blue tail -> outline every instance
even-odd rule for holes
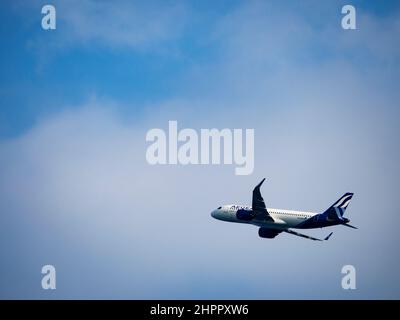
[[[348,219],[343,218],[345,211],[351,200],[353,196],[353,193],[346,193],[322,214],[324,216],[327,218],[327,221],[339,221],[337,220],[344,221]]]

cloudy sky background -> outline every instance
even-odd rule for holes
[[[40,28],[42,2],[5,1],[0,4],[1,64],[0,91],[0,297],[4,298],[221,299],[319,299],[400,298],[398,231],[400,216],[398,196],[399,168],[399,111],[400,5],[395,1],[351,1],[357,10],[357,30],[342,30],[341,9],[348,1],[217,1],[108,2],[107,1],[52,1],[57,10],[57,30],[47,32]],[[146,132],[153,128],[167,129],[169,120],[178,120],[178,128],[255,128],[255,170],[251,176],[234,176],[234,165],[150,166],[146,161]],[[341,227],[306,231],[311,235],[322,237],[334,230],[330,242],[317,243],[283,233],[273,240],[258,238],[256,227],[224,223],[210,218],[210,211],[226,203],[251,204],[251,190],[264,177],[268,178],[261,190],[268,207],[323,211],[347,191],[356,193],[346,213],[358,230]],[[341,289],[341,267],[348,263],[357,269],[357,290]],[[57,271],[57,290],[41,289],[41,266],[53,264]]]

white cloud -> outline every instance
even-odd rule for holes
[[[30,38],[27,43],[29,48],[32,48],[48,58],[49,54],[58,53],[63,50],[79,47],[88,48],[92,47],[105,48],[113,50],[128,50],[156,54],[176,54],[178,47],[177,43],[183,36],[191,15],[189,8],[185,3],[173,1],[162,1],[150,2],[122,0],[118,1],[74,0],[64,1],[56,0],[51,3],[56,9],[57,29],[49,33],[42,32],[37,22],[38,16],[43,5],[42,1],[35,1],[28,3],[20,1],[13,2],[10,6],[13,12],[23,17],[23,23],[25,27],[37,32],[34,37]]]
[[[389,262],[393,267],[398,261],[391,262],[382,251],[373,262],[363,263],[365,255],[395,243],[395,236],[389,233],[397,219],[395,193],[398,176],[395,159],[400,158],[391,142],[384,142],[395,125],[384,115],[366,110],[365,121],[344,106],[335,107],[337,101],[332,101],[323,109],[317,107],[323,98],[317,94],[313,105],[305,106],[302,101],[293,112],[279,111],[273,116],[262,110],[262,103],[256,106],[257,115],[249,115],[256,131],[256,171],[251,177],[237,177],[230,166],[151,166],[145,162],[145,133],[149,128],[166,126],[172,109],[160,111],[157,119],[148,119],[138,123],[121,117],[100,101],[46,119],[20,138],[0,144],[0,185],[3,237],[8,240],[2,244],[2,252],[9,246],[18,249],[17,257],[30,257],[23,263],[16,263],[14,259],[7,259],[2,272],[4,287],[13,287],[12,283],[6,280],[8,271],[25,273],[13,284],[22,287],[14,296],[43,297],[43,292],[29,293],[24,287],[31,279],[25,270],[34,270],[36,265],[52,262],[62,270],[58,283],[66,283],[57,289],[58,297],[117,297],[128,298],[243,297],[247,295],[258,297],[344,297],[334,290],[342,263],[353,263],[363,269],[364,276],[359,282],[374,280],[377,286],[388,286],[388,273],[381,273]],[[305,240],[283,235],[272,241],[258,238],[256,227],[231,225],[212,220],[208,212],[223,203],[250,204],[252,186],[265,176],[268,180],[262,191],[269,206],[322,211],[344,192],[353,191],[356,195],[347,214],[361,229],[357,231],[337,227],[331,242],[318,246]],[[206,116],[181,121],[180,125],[207,123],[207,117],[218,116],[218,112],[209,111]],[[325,272],[313,272],[313,277],[321,279],[312,285],[298,274],[305,274],[312,265]],[[225,127],[240,121],[244,114],[233,114],[220,123]],[[243,281],[249,286],[238,295],[230,292]],[[358,290],[359,297],[382,297],[369,291]],[[376,225],[377,211],[385,210],[385,220]],[[369,131],[372,120],[386,124]],[[297,295],[290,290],[294,285],[299,288]],[[309,231],[322,237],[327,232]],[[320,262],[321,254],[331,258]],[[385,297],[392,295],[382,287]],[[339,113],[341,121],[332,121]],[[29,245],[20,247],[25,240]],[[281,254],[294,251],[293,255]],[[293,272],[294,263],[298,272]]]
[[[124,47],[136,49],[144,49],[148,48],[155,49],[160,48],[161,44],[166,45],[168,41],[172,41],[181,36],[186,19],[186,10],[182,4],[174,2],[159,2],[156,4],[149,4],[139,1],[100,2],[90,0],[88,1],[59,2],[59,17],[61,21],[61,27],[66,30],[71,42],[92,43],[92,42],[111,47]]]

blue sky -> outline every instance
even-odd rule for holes
[[[187,74],[193,69],[219,66],[225,57],[226,51],[215,32],[222,19],[244,4],[238,1],[196,2],[177,1],[156,3],[147,6],[136,2],[133,6],[123,1],[118,4],[99,4],[101,15],[110,7],[134,8],[157,18],[157,12],[170,11],[171,19],[177,18],[173,23],[166,18],[166,35],[148,34],[149,40],[131,44],[126,38],[112,44],[111,37],[118,31],[119,25],[109,28],[106,24],[118,21],[118,16],[110,14],[103,24],[97,16],[88,22],[89,28],[100,28],[99,34],[88,31],[88,38],[67,27],[79,24],[96,4],[89,0],[89,6],[59,2],[58,30],[53,32],[44,32],[40,27],[42,2],[35,1],[28,5],[18,1],[2,3],[0,33],[4,40],[1,55],[2,106],[1,110],[2,136],[12,136],[30,128],[39,115],[55,112],[59,109],[78,104],[93,95],[104,97],[127,103],[148,104],[185,95],[186,90],[202,96],[206,80],[202,78],[197,85],[185,86]],[[275,2],[268,5],[274,12],[266,12],[280,25],[291,21],[280,21],[279,12],[288,17],[295,11],[307,19],[308,27],[326,29],[337,23],[337,12],[344,2],[333,1],[322,6],[310,0],[303,5],[290,1],[283,6]],[[331,43],[326,44],[317,34],[294,58],[300,63],[318,64],[321,60],[342,57],[357,63],[362,57],[364,66],[371,62],[367,53],[360,50],[345,52]],[[399,9],[395,1],[371,2],[359,1],[353,3],[361,10],[360,15],[371,14],[381,18],[395,16]],[[71,14],[63,16],[64,11],[82,11],[76,20],[72,20]],[[131,32],[144,32],[136,24],[132,21]],[[96,23],[104,25],[99,27]]]
[[[0,166],[1,255],[0,294],[2,298],[249,298],[263,299],[284,298],[399,298],[397,231],[399,205],[396,198],[399,175],[398,108],[400,8],[397,1],[351,1],[357,11],[357,30],[342,30],[341,25],[341,8],[348,1],[206,1],[114,2],[88,1],[52,1],[57,10],[57,30],[44,32],[40,27],[42,2],[5,1],[0,4],[0,34],[3,41],[0,53]],[[177,120],[179,128],[255,128],[255,171],[251,176],[238,177],[231,166],[149,166],[145,160],[145,133],[152,128],[167,128],[168,120]],[[210,210],[224,203],[250,204],[251,189],[264,177],[268,177],[262,191],[269,206],[317,211],[325,209],[346,191],[354,192],[355,196],[347,212],[352,223],[360,227],[358,231],[337,227],[331,240],[321,245],[283,234],[272,241],[257,238],[257,228],[225,224],[210,219]],[[350,292],[340,289],[341,266],[352,263],[358,271],[357,290]],[[40,268],[46,264],[55,264],[58,289],[50,293],[40,288]],[[321,237],[331,230],[315,230],[312,234]]]

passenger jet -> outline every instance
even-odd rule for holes
[[[348,218],[342,217],[353,196],[353,193],[346,193],[330,207],[322,213],[266,208],[265,202],[261,195],[260,188],[265,180],[265,178],[253,189],[252,207],[235,205],[224,205],[211,212],[211,216],[219,220],[231,222],[251,224],[259,227],[258,233],[261,238],[273,238],[282,232],[284,232],[309,239],[319,241],[323,239],[316,238],[291,230],[291,228],[304,229],[321,228],[336,225],[342,225],[357,229],[357,228],[349,224],[350,220]],[[328,240],[332,234],[332,232],[327,236],[323,240]]]

